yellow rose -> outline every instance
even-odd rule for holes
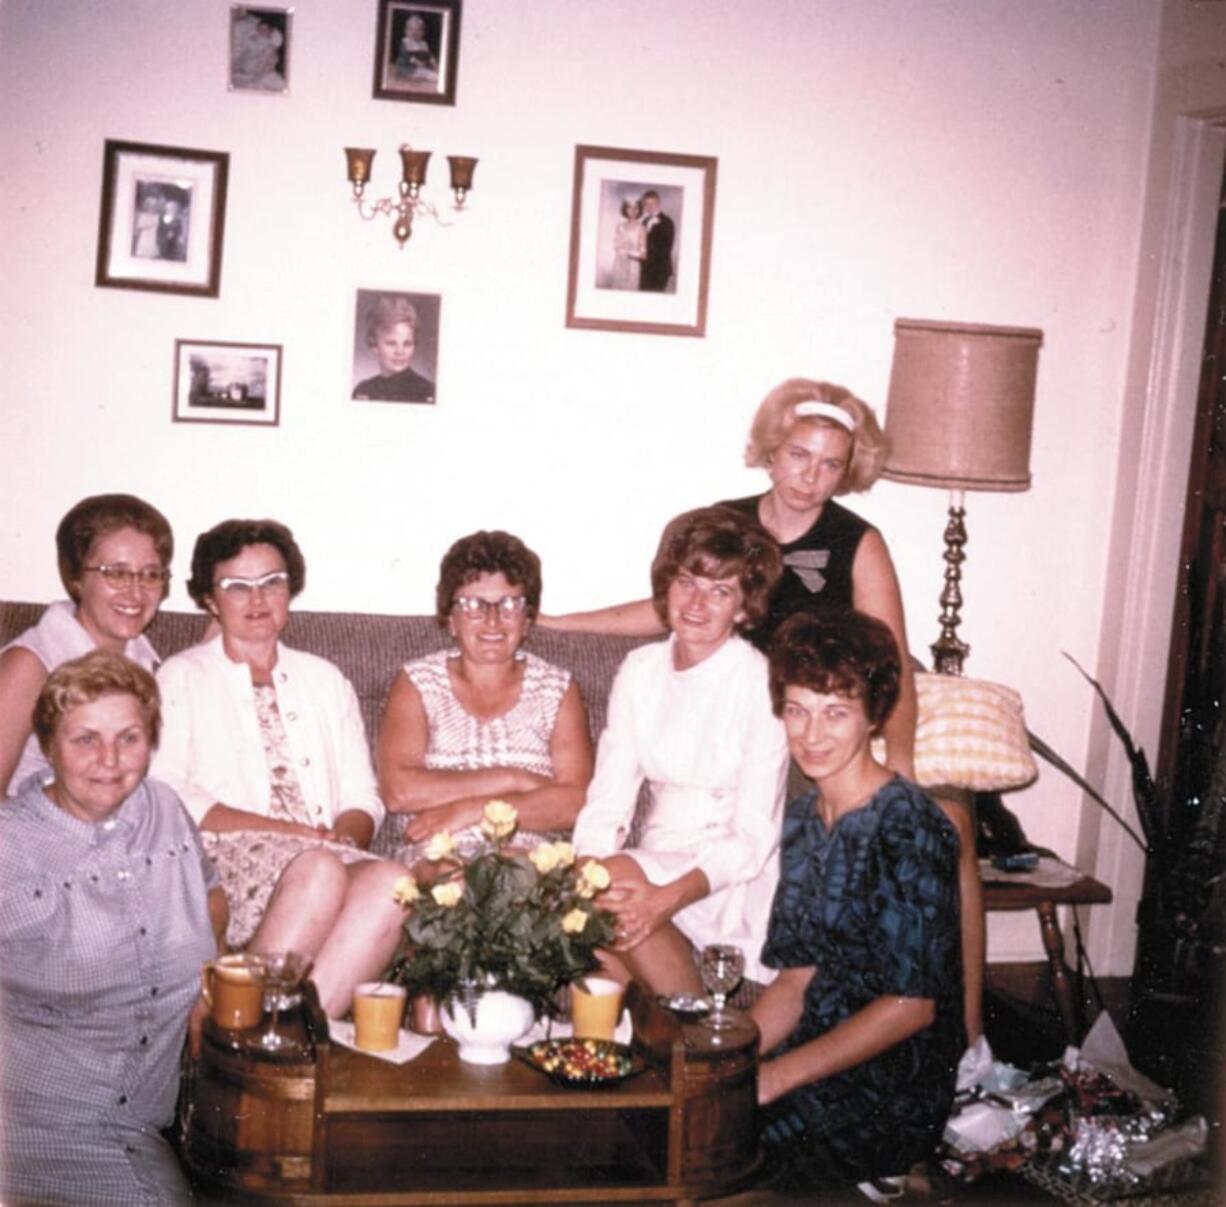
[[[558,854],[553,843],[546,843],[530,851],[529,858],[539,874],[546,875],[557,867],[559,863]]]
[[[449,882],[437,885],[431,889],[431,895],[436,904],[445,908],[452,908],[457,905],[463,894],[463,887],[458,882]]]
[[[598,892],[608,888],[610,881],[610,876],[604,865],[594,860],[588,860],[581,867],[576,891],[582,898],[591,898]]]
[[[567,867],[574,863],[575,855],[575,851],[573,845],[569,842],[560,840],[551,844],[557,855],[558,866]]]
[[[418,886],[412,877],[407,875],[398,878],[393,885],[392,895],[396,903],[406,908],[418,900],[421,894]]]
[[[449,831],[443,830],[432,835],[424,850],[424,855],[427,860],[436,861],[446,858],[454,853],[455,843]]]
[[[562,929],[566,934],[581,934],[585,928],[589,915],[583,909],[574,908],[564,916],[561,923]]]
[[[492,841],[508,837],[515,829],[517,822],[517,812],[513,806],[503,800],[492,800],[485,805],[481,827],[482,833]]]

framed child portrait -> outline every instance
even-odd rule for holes
[[[712,240],[717,159],[712,157],[579,145],[575,154],[567,307],[567,327],[696,336],[705,335]]]
[[[461,7],[461,0],[379,0],[373,91],[373,98],[455,106]]]
[[[105,144],[95,285],[104,287],[125,288],[215,297],[219,295],[229,157],[227,153],[109,140]]]

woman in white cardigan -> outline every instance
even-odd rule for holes
[[[313,975],[325,1012],[334,1017],[348,1009],[354,985],[383,971],[395,950],[404,913],[391,894],[401,869],[366,852],[383,817],[356,695],[342,673],[327,660],[281,645],[279,638],[288,620],[290,601],[305,585],[305,561],[289,529],[272,520],[227,520],[201,535],[194,548],[189,594],[219,622],[220,634],[167,660],[158,675],[165,727],[151,773],[177,790],[203,832],[206,850],[218,867],[230,904],[229,944],[259,951],[295,950],[314,961]]]

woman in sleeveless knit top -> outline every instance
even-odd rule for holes
[[[453,837],[460,855],[467,856],[480,844],[478,826],[483,808],[492,797],[514,804],[520,821],[514,845],[526,849],[570,832],[592,773],[593,757],[585,709],[571,674],[520,649],[539,607],[541,582],[539,558],[517,538],[506,533],[480,531],[457,541],[443,558],[436,595],[437,621],[450,632],[456,647],[407,663],[391,689],[380,726],[377,759],[381,795],[390,813],[379,848],[411,868],[422,859],[428,840],[444,830]]]

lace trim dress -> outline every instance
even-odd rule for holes
[[[402,669],[419,692],[426,712],[429,732],[424,764],[430,770],[475,770],[493,767],[512,767],[553,778],[551,741],[561,703],[571,681],[570,672],[521,651],[516,657],[526,662],[519,699],[511,709],[496,718],[479,718],[469,713],[454,695],[447,664],[459,651],[438,651],[406,664]],[[411,867],[423,856],[425,842],[407,842],[403,833],[411,815],[389,813],[380,834],[379,849]],[[454,833],[459,854],[466,858],[480,848],[483,839],[475,826]],[[529,850],[562,836],[560,834],[516,831],[514,846]]]
[[[287,864],[304,851],[324,847],[347,864],[374,858],[370,853],[342,844],[311,837],[255,830],[221,832],[203,831],[205,849],[217,868],[227,895],[230,913],[226,939],[231,948],[242,947],[250,940],[262,918],[272,892]],[[270,774],[271,791],[269,817],[309,825],[313,824],[289,751],[288,739],[273,684],[254,684],[257,717]]]

